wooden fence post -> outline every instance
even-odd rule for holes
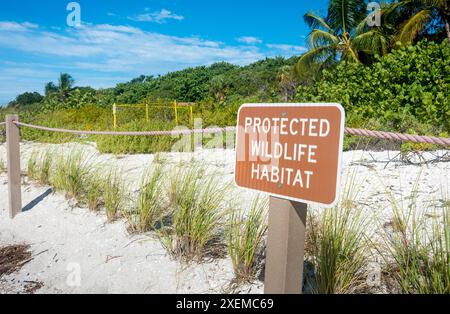
[[[175,99],[174,104],[174,108],[175,118],[176,126],[178,126],[178,115],[177,106],[177,102]]]
[[[115,130],[117,127],[117,108],[115,102],[113,105],[113,126]]]
[[[266,294],[301,294],[302,290],[305,240],[307,211],[307,204],[296,202],[270,196],[268,237],[266,257],[265,274],[265,286],[264,290]]]
[[[19,127],[12,122],[19,121],[17,115],[6,115],[6,134],[7,156],[8,185],[9,209],[10,218],[13,219],[16,215],[22,211],[21,190],[20,155],[20,138]]]

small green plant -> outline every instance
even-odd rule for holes
[[[441,209],[434,207],[431,223],[425,219],[424,215],[418,212],[417,205],[417,194],[418,180],[417,180],[408,202],[407,208],[403,207],[403,202],[398,202],[390,193],[390,199],[394,214],[394,219],[401,228],[396,228],[385,235],[385,241],[388,249],[383,256],[389,266],[389,272],[394,279],[402,293],[415,294],[450,294],[450,203],[443,201]]]
[[[164,215],[166,207],[163,203],[162,198],[162,190],[161,186],[162,172],[162,165],[157,165],[153,170],[147,169],[141,179],[140,187],[136,202],[131,212],[124,211],[124,215],[127,220],[130,232],[146,232],[154,228],[156,223],[162,219]]]
[[[43,154],[41,160],[41,162],[39,172],[39,181],[43,184],[49,184],[50,182],[50,175],[52,164],[52,153],[50,150],[46,150]]]
[[[104,204],[104,183],[101,178],[102,178],[102,171],[105,170],[101,167],[92,171],[86,176],[85,181],[85,197],[87,204],[88,208],[93,211],[99,210],[100,206]]]
[[[353,293],[363,286],[366,278],[365,269],[367,263],[368,249],[366,233],[367,220],[362,217],[362,209],[358,203],[360,188],[359,180],[356,179],[357,170],[348,173],[340,203],[335,208],[325,209],[321,215],[310,213],[308,220],[306,252],[315,272],[313,278],[306,278],[313,293],[326,294],[340,294]]]
[[[258,269],[257,257],[258,251],[262,247],[263,238],[267,230],[267,222],[266,222],[268,203],[268,199],[262,199],[258,196],[253,202],[250,211],[247,216],[244,210],[232,211],[229,216],[227,235],[228,252],[231,258],[235,275],[238,282],[249,282],[255,279]]]
[[[364,236],[364,225],[361,215],[361,210],[356,208],[355,209],[345,206],[337,206],[336,208],[326,209],[321,218],[309,218],[309,230],[308,241],[310,241],[307,246],[309,256],[315,271],[314,277],[310,283],[313,292],[321,294],[339,294],[352,293],[362,286],[365,278],[364,269],[366,265],[367,243]]]
[[[228,185],[219,189],[218,179],[213,175],[208,178],[203,178],[202,174],[203,170],[198,167],[191,167],[186,170],[174,173],[170,181],[169,188],[169,199],[172,209],[172,225],[163,229],[161,232],[163,245],[167,248],[170,254],[184,261],[200,260],[208,254],[213,254],[212,249],[218,246],[211,245],[220,238],[219,229],[222,223],[223,214],[221,208]]]
[[[126,196],[122,173],[115,169],[110,169],[104,180],[103,184],[104,202],[108,222],[112,222],[118,218],[118,213],[120,213],[125,202],[125,198]]]
[[[27,174],[30,179],[35,180],[37,179],[38,175],[38,153],[37,151],[33,151],[31,154],[27,164]]]
[[[55,169],[53,177],[51,178],[51,182],[56,190],[65,192],[67,198],[71,198],[82,199],[85,189],[86,178],[91,168],[87,162],[87,158],[83,152],[79,150],[73,150],[66,154],[59,154],[55,161]]]
[[[42,184],[50,184],[50,175],[52,165],[53,157],[52,151],[48,149],[46,151],[39,153],[37,151],[33,151],[28,161],[27,173],[29,178],[33,180],[37,181]]]
[[[5,172],[6,172],[6,164],[4,160],[2,159],[0,159],[0,173]]]

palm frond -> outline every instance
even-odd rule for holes
[[[306,53],[300,58],[295,67],[296,73],[301,74],[307,72],[311,67],[312,65],[324,60],[330,59],[330,56],[335,56],[337,51],[337,45],[326,45],[328,46],[323,46],[312,49]]]
[[[365,0],[331,0],[329,4],[327,20],[331,28],[333,28],[335,32],[349,32],[357,26],[361,20],[365,18],[367,6]]]
[[[323,46],[334,44],[338,44],[341,40],[336,36],[326,31],[318,29],[314,29],[310,34],[308,37],[308,41],[310,46],[314,48],[317,48]]]
[[[312,12],[307,12],[304,16],[304,20],[307,25],[312,29],[323,28],[327,30],[331,33],[335,33],[332,29],[325,20],[325,19],[317,15]]]
[[[355,48],[359,51],[363,51],[370,54],[378,54],[382,56],[388,53],[389,45],[390,40],[383,34],[375,29],[370,31],[360,34],[353,39],[353,44]]]
[[[432,17],[432,12],[430,9],[426,9],[420,11],[408,20],[401,26],[399,31],[395,39],[403,44],[410,43],[417,37],[418,33],[424,29],[429,22]]]

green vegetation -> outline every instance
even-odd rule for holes
[[[405,200],[397,201],[392,194],[388,192],[394,214],[394,218],[391,231],[385,234],[385,242],[387,249],[384,255],[388,268],[388,272],[393,278],[397,284],[401,293],[414,294],[450,294],[450,202],[444,198],[440,201],[442,205],[433,207],[428,222],[424,213],[419,211],[417,198],[418,180],[411,194],[407,199],[408,203],[404,205]]]
[[[50,179],[52,184],[57,191],[64,191],[67,198],[81,198],[85,191],[84,183],[91,167],[87,164],[87,155],[80,150],[73,150],[66,154],[59,154],[54,161],[54,174]]]
[[[0,110],[0,121],[8,113],[19,112],[22,121],[53,127],[61,127],[85,130],[112,130],[112,105],[174,100],[196,103],[193,116],[203,119],[203,126],[224,126],[235,125],[238,107],[245,102],[287,102],[291,101],[340,102],[346,108],[348,126],[440,136],[447,136],[450,132],[450,6],[447,1],[415,0],[400,0],[381,3],[381,25],[370,26],[367,22],[373,22],[373,16],[367,14],[367,0],[330,0],[327,13],[323,16],[308,11],[303,18],[311,29],[307,41],[311,49],[302,56],[287,58],[268,58],[246,66],[238,66],[222,62],[211,65],[185,69],[157,77],[142,75],[128,82],[118,84],[113,88],[95,90],[89,87],[78,87],[73,77],[66,73],[61,73],[57,83],[46,83],[44,96],[34,93],[24,93],[8,104],[8,108]],[[168,137],[79,137],[66,134],[44,132],[23,128],[23,139],[43,142],[96,141],[101,152],[122,153],[150,153],[169,150],[175,140]],[[152,110],[150,122],[146,122],[141,108],[120,111],[119,120],[120,130],[169,130],[173,128],[173,112]],[[423,147],[419,145],[403,149],[430,149],[435,147]],[[181,124],[189,125],[188,119],[181,114]],[[346,148],[352,147],[353,140],[349,137]]]
[[[340,294],[355,293],[361,290],[367,277],[365,270],[368,261],[369,251],[367,229],[367,219],[363,215],[363,209],[359,202],[360,182],[361,178],[356,178],[357,171],[355,170],[346,174],[346,179],[340,203],[335,208],[325,209],[320,216],[310,211],[307,222],[307,233],[306,248],[307,258],[313,268],[314,274],[311,278],[307,277],[308,283],[313,293],[328,294]]]
[[[415,45],[401,47],[382,57],[374,57],[374,62],[369,65],[352,62],[345,62],[329,67],[324,67],[319,78],[307,83],[300,83],[291,70],[296,59],[268,59],[246,67],[225,67],[229,73],[224,75],[240,80],[244,76],[253,78],[256,82],[241,84],[254,87],[244,92],[244,86],[233,85],[222,96],[204,95],[194,108],[194,117],[203,119],[203,127],[215,125],[220,126],[235,125],[238,107],[245,102],[276,102],[288,100],[299,102],[341,102],[346,110],[348,126],[426,135],[447,136],[450,132],[450,47],[447,42],[422,41]],[[52,127],[86,130],[112,130],[112,115],[111,102],[118,100],[112,97],[110,104],[102,105],[95,101],[91,104],[85,103],[78,107],[46,110],[33,106],[21,108],[0,109],[0,119],[4,119],[4,115],[19,110],[21,121]],[[169,136],[139,137],[87,136],[83,137],[67,134],[46,132],[23,128],[22,137],[27,140],[43,142],[59,143],[71,141],[95,141],[100,151],[110,153],[152,153],[160,151],[169,151],[177,140]],[[170,130],[175,126],[173,119],[173,111],[151,112],[151,120],[147,124],[143,109],[121,110],[119,117],[119,131]],[[145,90],[144,86],[150,83],[144,82],[125,83],[120,89],[126,95],[139,86]],[[201,76],[215,72],[206,67],[188,70]],[[175,80],[178,75],[184,77],[187,73],[180,71],[169,75]],[[139,92],[136,101],[146,99],[149,94]],[[180,113],[182,123],[188,125],[188,116]],[[195,86],[197,80],[188,75],[192,81],[190,85]],[[346,141],[351,148],[351,137]],[[423,149],[414,145],[411,149]],[[212,94],[218,93],[216,88]]]
[[[263,239],[267,230],[267,218],[268,198],[262,199],[258,197],[254,199],[252,206],[248,215],[242,210],[235,210],[231,211],[228,223],[228,233],[227,237],[228,251],[233,264],[234,273],[238,282],[245,282],[255,280],[258,269],[258,252],[262,249]]]
[[[85,197],[87,204],[88,208],[93,211],[99,210],[100,206],[104,205],[104,200],[103,196],[104,192],[104,187],[105,183],[102,179],[104,168],[103,166],[98,166],[89,172],[85,179],[86,179],[85,185],[86,193]]]
[[[38,182],[45,185],[50,183],[50,172],[52,165],[53,158],[53,154],[51,150],[47,150],[40,153],[33,151],[28,161],[27,172],[29,178]]]
[[[229,186],[221,187],[218,183],[218,178],[212,174],[206,179],[204,169],[197,167],[188,166],[186,169],[174,172],[170,179],[168,190],[168,195],[172,212],[172,220],[170,225],[165,227],[161,232],[161,238],[169,253],[175,257],[184,261],[200,260],[208,255],[213,254],[214,243],[220,239],[219,228],[222,224],[224,213],[222,208],[226,190]]]
[[[159,164],[160,165],[154,165],[145,171],[141,179],[140,188],[136,199],[136,203],[131,212],[124,211],[124,215],[127,220],[129,227],[130,232],[146,232],[151,230],[156,227],[156,225],[163,217],[167,207],[163,204],[162,197],[162,188],[161,183],[163,166]]]
[[[425,134],[432,133],[436,135],[450,131],[450,46],[445,42],[439,44],[424,41],[417,45],[401,48],[382,58],[371,66],[353,63],[342,63],[332,70],[324,70],[322,80],[310,87],[299,87],[296,98],[299,101],[336,101],[342,103],[347,110],[348,118],[347,123],[355,127],[367,127]]]
[[[307,248],[309,257],[314,269],[314,275],[309,284],[314,293],[327,294],[339,294],[354,293],[360,288],[366,279],[366,275],[363,270],[367,263],[367,243],[364,232],[365,228],[362,222],[361,210],[342,204],[334,209],[326,209],[321,218],[312,217],[308,217],[309,231]]]
[[[124,184],[125,184],[123,175],[120,170],[114,169],[108,169],[107,173],[103,182],[104,204],[107,218],[109,222],[115,221],[120,213],[123,212],[125,201],[126,193]]]

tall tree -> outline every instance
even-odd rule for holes
[[[306,13],[304,17],[305,21],[312,29],[308,37],[308,43],[311,48],[307,53],[300,58],[295,71],[299,74],[311,71],[314,66],[319,72],[322,68],[339,61],[371,63],[374,55],[385,55],[392,49],[392,35],[394,29],[391,16],[384,15],[389,5],[384,1],[380,3],[381,9],[379,13],[382,18],[382,24],[370,26],[369,20],[373,18],[367,10],[367,1],[361,0],[330,0],[327,16],[321,17],[311,12]]]
[[[359,62],[358,51],[353,41],[356,35],[355,31],[357,27],[366,17],[366,4],[364,0],[330,0],[327,17],[322,17],[317,15],[310,11],[304,15],[304,20],[312,30],[308,36],[308,43],[311,49],[301,57],[297,65],[297,72],[307,71],[313,63],[329,63],[338,60],[342,60],[354,62]]]
[[[294,97],[297,84],[292,66],[286,65],[281,68],[278,73],[276,79],[277,79],[278,87],[282,93],[283,95],[283,99],[285,102],[290,101]]]
[[[62,99],[66,99],[72,89],[73,85],[75,81],[71,75],[67,73],[61,73],[59,79],[58,91]]]
[[[45,86],[45,96],[47,97],[51,94],[57,92],[58,89],[56,85],[52,82],[48,82]]]

